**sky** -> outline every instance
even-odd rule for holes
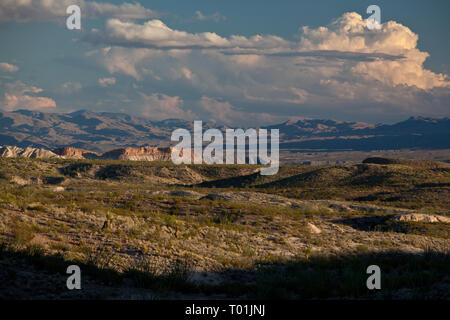
[[[136,1],[41,0],[1,0],[0,5],[0,110],[7,111],[24,109],[48,112],[70,112],[82,109],[97,111],[120,112],[155,120],[172,118],[211,121],[232,126],[255,126],[278,123],[291,119],[310,118],[392,123],[414,116],[450,117],[450,60],[449,21],[450,0],[419,1],[415,0],[379,1],[350,0],[338,1],[327,0],[303,1],[229,0],[225,1],[207,0],[178,1],[170,0]],[[81,8],[81,30],[69,30],[66,26],[66,8],[74,3]],[[372,31],[367,26],[367,6],[377,4],[381,11],[381,29]]]

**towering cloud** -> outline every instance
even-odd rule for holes
[[[353,12],[344,14],[328,25],[315,28],[303,27],[299,41],[292,41],[270,35],[258,35],[247,37],[236,35],[224,37],[212,32],[193,33],[172,29],[160,20],[151,20],[141,23],[111,19],[107,21],[103,30],[94,30],[84,39],[90,42],[106,45],[106,49],[99,51],[100,60],[111,73],[122,73],[131,76],[140,81],[169,88],[176,80],[180,97],[191,96],[193,91],[199,97],[196,104],[199,108],[195,112],[207,118],[213,118],[212,108],[216,107],[217,118],[227,122],[234,118],[240,118],[257,114],[286,115],[297,115],[301,112],[316,113],[340,112],[344,115],[379,115],[385,113],[397,116],[421,113],[425,106],[427,114],[440,115],[445,112],[450,90],[448,76],[425,69],[423,64],[429,54],[417,48],[418,36],[407,27],[394,21],[385,22],[380,30],[368,30],[365,18]],[[230,110],[227,116],[222,110]],[[207,97],[218,97],[214,101]],[[239,111],[232,106],[239,106]]]
[[[325,51],[348,52],[379,55],[379,58],[369,61],[360,61],[353,66],[350,71],[358,74],[368,79],[374,79],[391,86],[401,85],[414,86],[423,89],[430,89],[434,87],[448,87],[450,83],[447,76],[440,74],[436,74],[423,68],[423,64],[429,53],[421,52],[417,47],[418,35],[414,33],[407,27],[393,21],[384,23],[382,29],[373,31],[367,29],[365,20],[358,14],[353,12],[345,14],[327,27],[320,27],[314,30],[303,26],[303,34],[299,46],[300,51]],[[393,57],[397,55],[398,59],[384,59],[381,54]]]

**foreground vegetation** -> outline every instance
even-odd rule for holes
[[[132,299],[187,298],[274,298],[287,299],[312,298],[449,298],[449,269],[450,229],[447,221],[450,205],[450,169],[429,163],[420,167],[406,163],[353,165],[328,167],[286,166],[276,176],[260,176],[256,166],[176,166],[166,163],[89,160],[66,160],[0,159],[0,298],[128,298]],[[78,264],[83,271],[83,290],[75,292],[65,289],[66,269],[69,264]],[[374,292],[367,290],[365,269],[373,263],[382,268],[382,290]],[[413,215],[422,219],[404,219]]]

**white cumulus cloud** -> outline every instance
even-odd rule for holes
[[[99,82],[100,86],[105,87],[112,85],[114,85],[116,83],[116,79],[113,77],[104,77],[106,78],[102,78],[98,79],[98,84]]]
[[[202,114],[201,118],[210,121],[232,126],[235,125],[239,125],[244,127],[261,125],[262,124],[272,124],[276,122],[285,120],[289,117],[283,116],[279,116],[263,112],[255,113],[250,113],[245,111],[239,110],[228,101],[220,101],[216,99],[205,96],[202,96],[198,103]]]
[[[389,21],[383,24],[381,30],[367,30],[366,21],[358,14],[353,12],[345,14],[327,27],[321,27],[314,29],[303,27],[303,34],[299,46],[302,51],[311,51],[315,50],[365,53],[370,54],[384,54],[398,56],[398,59],[385,59],[381,56],[373,61],[360,61],[353,66],[350,71],[364,77],[368,80],[374,79],[390,86],[402,85],[413,86],[423,89],[429,89],[435,87],[448,87],[450,83],[447,76],[443,74],[437,74],[425,69],[423,64],[429,55],[425,52],[421,52],[417,47],[418,35],[414,33],[407,27],[393,21]]]
[[[96,18],[102,16],[114,17],[124,19],[147,19],[159,16],[155,11],[145,8],[140,3],[129,3],[125,2],[119,5],[101,2],[78,0],[2,0],[0,3],[0,21],[15,21],[19,22],[38,21],[54,21],[63,17],[67,17],[66,8],[71,5],[78,5],[81,10],[82,17],[91,18]]]
[[[286,46],[288,42],[280,37],[271,35],[256,35],[249,38],[242,36],[233,35],[228,38],[222,37],[213,32],[191,33],[172,29],[161,21],[156,19],[148,21],[142,24],[118,19],[110,19],[106,22],[104,30],[92,30],[90,34],[85,37],[86,41],[111,45],[129,47],[155,48],[160,49],[189,49],[198,48],[207,49],[259,48],[263,49],[270,48],[276,48]]]
[[[1,108],[6,111],[11,111],[20,109],[35,110],[41,110],[56,107],[56,102],[51,98],[33,95],[33,94],[40,93],[44,90],[33,86],[29,86],[20,81],[5,84],[5,88],[4,99],[0,103]]]
[[[4,62],[1,62],[0,65],[0,71],[14,73],[12,72],[17,72],[19,69],[19,67],[15,66],[15,65]]]
[[[157,93],[146,95],[148,94],[140,93],[140,103],[139,101],[140,114],[145,117],[150,118],[154,120],[162,120],[172,118],[191,120],[195,119],[195,115],[189,110],[183,110],[184,101],[180,97],[176,96],[170,96],[163,94],[157,94]]]
[[[448,103],[450,95],[450,83],[447,75],[433,72],[423,66],[429,54],[418,48],[418,36],[406,26],[394,21],[384,22],[380,30],[369,30],[362,16],[354,12],[344,14],[328,25],[315,28],[304,27],[297,42],[270,35],[258,35],[247,37],[237,35],[224,37],[212,32],[194,33],[173,29],[159,20],[150,20],[142,24],[114,19],[108,20],[104,29],[91,33],[86,40],[107,45],[95,56],[111,74],[124,74],[132,77],[149,87],[157,85],[159,92],[164,92],[164,86],[173,96],[175,82],[179,98],[191,102],[199,98],[195,112],[200,116],[211,117],[227,123],[248,118],[262,121],[270,116],[276,117],[318,114],[325,115],[340,113],[342,117],[378,117],[383,114],[400,117],[416,114],[443,115],[448,114]],[[178,117],[191,115],[182,111]],[[146,100],[158,98],[150,94]]]

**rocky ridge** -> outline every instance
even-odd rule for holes
[[[137,161],[170,161],[173,147],[147,147],[135,148],[126,148],[116,149],[105,153],[100,157],[103,159],[132,160]]]
[[[0,146],[0,157],[15,158],[13,157],[36,158],[48,158],[77,159],[96,159],[119,160],[146,161],[170,161],[171,159],[172,147],[153,147],[129,148],[122,148],[109,151],[102,154],[78,148],[70,147],[57,148],[51,151],[41,148],[35,148],[29,147],[25,148],[21,148],[14,146]]]
[[[59,156],[53,152],[45,149],[29,147],[25,148],[21,148],[14,146],[0,146],[0,157],[6,157],[10,158],[14,157],[37,158],[59,158]]]

